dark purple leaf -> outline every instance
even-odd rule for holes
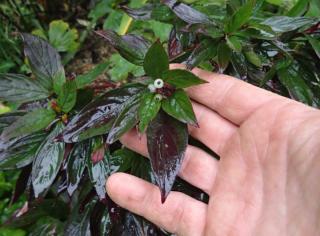
[[[90,147],[88,142],[82,142],[76,144],[73,149],[69,156],[67,163],[67,169],[68,185],[67,190],[69,195],[71,196],[78,187],[83,174],[85,168],[86,160],[90,155]]]
[[[30,164],[22,169],[16,182],[14,193],[13,193],[10,204],[14,204],[19,199],[22,194],[24,194],[26,188],[29,181],[30,174],[31,174],[32,167]]]
[[[115,119],[119,113],[121,109],[121,105],[130,98],[144,89],[144,86],[139,84],[132,84],[113,90],[103,95],[94,101],[85,106],[68,124],[64,130],[56,139],[63,141],[67,143],[73,142],[77,142],[95,136],[107,133],[110,129]]]
[[[64,69],[61,63],[60,55],[58,53],[49,43],[39,37],[32,35],[23,33],[21,35],[23,39],[24,43],[24,52],[30,64],[31,68],[37,79],[42,86],[48,90],[52,89],[55,78],[60,76],[64,76]]]
[[[169,57],[170,59],[174,58],[182,53],[183,53],[183,46],[176,32],[176,28],[174,26],[171,31],[169,36],[168,47],[168,51]]]
[[[25,166],[31,163],[34,159],[35,154],[38,148],[47,135],[45,132],[39,132],[33,134],[16,138],[7,142],[0,142],[0,169],[4,170],[20,168]]]
[[[116,119],[113,124],[112,127],[109,132],[107,139],[107,144],[111,144],[118,140],[122,135],[132,129],[138,122],[138,109],[140,104],[141,98],[141,94],[137,94],[122,104],[121,109],[121,111]]]
[[[121,6],[120,8],[126,12],[129,16],[136,20],[149,20],[151,19],[151,15],[153,8],[154,10],[154,5],[150,4],[147,4],[140,8],[131,8],[127,6]]]
[[[59,123],[57,125],[47,138],[46,138],[38,149],[33,163],[32,174],[32,180],[34,192],[36,198],[43,194],[51,185],[55,179],[56,176],[60,168],[63,161],[64,151],[64,143],[59,143],[54,141],[54,137],[55,138],[59,132],[60,133],[63,128],[63,124]]]
[[[188,141],[188,134],[187,125],[175,119],[161,111],[149,125],[147,131],[147,143],[152,169],[161,192],[161,200],[164,202],[171,189],[177,175],[180,169],[185,153]]]
[[[110,30],[105,30],[107,31],[96,31],[97,34],[102,37],[116,49],[117,49],[121,56],[128,60],[130,62],[137,65],[143,65],[143,61],[146,54],[150,46],[150,42],[145,39],[141,36],[133,35],[128,35],[120,36],[116,33],[115,32]]]
[[[28,111],[29,112],[40,108],[44,108],[48,106],[49,99],[42,99],[42,100],[30,102],[25,103],[21,104],[18,108],[18,110],[24,111]]]
[[[212,24],[212,23],[208,17],[204,14],[183,3],[181,3],[175,0],[164,0],[163,2],[169,7],[170,7],[173,12],[181,19],[186,22],[190,24]]]
[[[100,236],[109,235],[109,231],[111,227],[111,223],[109,218],[108,216],[108,212],[106,208],[106,204],[99,201],[98,200],[96,204],[95,204],[91,213],[90,220],[90,231],[92,236]]]

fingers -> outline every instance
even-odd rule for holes
[[[112,200],[122,207],[142,216],[157,225],[172,233],[188,236],[199,235],[203,235],[203,231],[205,226],[207,205],[184,194],[176,192],[171,192],[168,197],[165,203],[161,205],[160,193],[158,187],[136,177],[122,173],[116,173],[109,177],[106,186],[107,191]]]
[[[239,125],[244,121],[259,107],[273,100],[284,99],[285,98],[249,84],[235,78],[229,76],[210,72],[196,68],[191,71],[201,78],[208,81],[209,83],[191,87],[187,90],[192,99],[214,110],[227,119],[235,124]],[[170,66],[173,68],[180,68],[184,70],[185,66],[180,64],[175,64]]]
[[[210,193],[216,176],[217,170],[218,161],[208,154],[202,150],[194,146],[188,145],[186,152],[180,171],[179,176],[191,184],[209,194]],[[134,129],[123,136],[120,141],[127,147],[139,153],[144,156],[148,156],[147,147],[146,137],[145,135],[139,138],[138,134]]]

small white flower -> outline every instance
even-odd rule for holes
[[[164,85],[164,83],[162,79],[159,78],[155,80],[154,83],[154,87],[158,89],[161,89]]]
[[[161,94],[156,94],[155,97],[156,100],[161,101],[163,97]]]
[[[148,88],[151,93],[154,93],[156,90],[156,86],[155,88],[154,84],[150,84],[149,83]]]

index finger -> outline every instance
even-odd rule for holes
[[[186,90],[192,99],[212,109],[228,120],[237,125],[241,125],[254,111],[263,105],[274,100],[285,99],[285,98],[235,78],[226,75],[214,73],[195,68],[191,72],[210,83],[195,86]],[[186,67],[180,64],[172,64],[170,69],[183,69]]]

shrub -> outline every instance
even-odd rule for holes
[[[163,203],[171,189],[182,191],[202,201],[207,202],[207,195],[176,178],[188,142],[196,142],[189,139],[187,125],[198,126],[190,100],[183,89],[192,86],[196,86],[205,82],[187,70],[169,69],[169,63],[184,63],[189,70],[197,66],[207,70],[228,74],[269,90],[316,107],[320,105],[320,92],[319,73],[320,63],[319,18],[304,16],[309,6],[309,1],[299,1],[289,11],[277,13],[271,5],[262,1],[231,0],[223,7],[205,2],[195,2],[192,6],[172,0],[146,4],[141,8],[120,7],[136,21],[154,20],[173,25],[166,45],[157,40],[152,42],[141,35],[130,34],[120,35],[111,30],[95,32],[115,48],[124,59],[144,70],[143,76],[130,77],[119,85],[108,81],[101,85],[95,82],[96,77],[105,70],[106,65],[99,66],[87,74],[76,76],[66,76],[60,57],[56,50],[41,38],[23,33],[24,53],[34,74],[32,78],[16,74],[0,74],[0,100],[21,103],[19,110],[0,115],[0,166],[1,170],[22,169],[21,175],[18,179],[14,199],[26,191],[28,203],[6,223],[12,227],[26,227],[35,234],[52,232],[69,235],[162,235],[167,235],[151,223],[115,205],[105,193],[104,185],[109,175],[118,171],[127,172],[145,179],[158,185]],[[120,145],[119,138],[135,126],[140,133],[146,133],[151,166],[147,160]]]

